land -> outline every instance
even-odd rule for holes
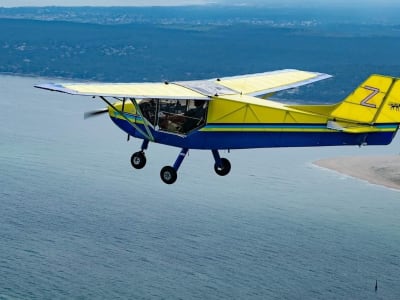
[[[400,155],[387,155],[383,156],[368,156],[346,157],[331,158],[319,160],[313,163],[321,167],[326,168],[357,178],[361,179],[373,184],[381,185],[386,187],[400,190]]]
[[[260,72],[288,68],[294,68],[327,73],[335,76],[320,83],[274,95],[276,99],[309,104],[333,103],[341,101],[357,86],[372,73],[384,74],[400,77],[400,64],[397,56],[400,45],[400,24],[398,18],[398,9],[388,7],[379,9],[379,14],[372,8],[364,7],[355,14],[353,10],[334,8],[316,9],[231,6],[208,6],[166,7],[40,7],[0,8],[0,74],[25,75],[88,81],[133,82],[175,80],[191,80]],[[400,156],[388,157],[342,158],[319,161],[318,165],[332,169],[379,184],[399,189],[400,181]]]
[[[197,7],[108,8],[86,7],[0,8],[0,73],[91,81],[126,82],[193,80],[260,72],[279,69],[292,68],[323,72],[335,76],[331,79],[300,89],[296,89],[282,95],[275,95],[277,99],[293,100],[299,103],[332,103],[340,101],[372,73],[400,76],[398,53],[400,46],[400,29],[396,12],[391,9],[380,14],[371,14],[366,10],[355,15],[348,11],[321,9],[308,10],[300,9],[279,9],[248,7],[201,6]]]

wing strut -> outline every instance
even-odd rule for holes
[[[142,119],[144,122],[144,126],[146,130],[147,134],[142,130],[133,122],[126,117],[123,111],[121,111],[115,107],[112,103],[107,100],[104,96],[100,96],[101,99],[109,106],[121,116],[125,120],[136,130],[141,134],[148,140],[154,142],[154,138],[149,128],[149,124],[145,118],[143,116],[140,110],[138,107],[136,100],[134,98],[130,98],[130,99],[136,108],[139,115]],[[125,99],[123,99],[123,104],[125,101]]]
[[[154,137],[153,137],[149,128],[149,123],[147,119],[143,117],[143,115],[139,106],[135,98],[130,98],[131,101],[135,107],[136,112],[139,114],[142,119],[143,120],[145,129],[149,137],[152,137],[147,139],[154,141]]]

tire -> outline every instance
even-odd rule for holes
[[[224,158],[221,158],[222,167],[218,167],[217,164],[214,164],[214,169],[217,174],[221,176],[225,176],[226,175],[230,172],[231,168],[231,165],[228,159]]]
[[[162,168],[160,172],[160,176],[162,181],[167,184],[173,184],[177,179],[177,173],[175,169],[173,167],[169,166],[166,166]]]
[[[139,152],[135,152],[131,157],[131,164],[133,168],[138,169],[142,169],[146,164],[146,158],[144,152],[140,151]]]

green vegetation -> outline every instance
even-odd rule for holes
[[[234,75],[286,68],[295,68],[330,73],[337,78],[318,84],[316,89],[309,87],[284,96],[288,98],[305,99],[312,101],[320,100],[328,102],[339,100],[371,73],[380,73],[400,76],[398,53],[400,43],[398,26],[381,24],[335,24],[330,22],[322,23],[318,20],[310,22],[304,16],[284,15],[275,12],[276,18],[265,19],[253,8],[253,18],[247,8],[241,17],[234,18],[235,14],[223,14],[223,8],[214,9],[213,14],[180,8],[189,15],[182,19],[176,12],[168,20],[161,16],[162,9],[158,8],[154,15],[142,8],[142,22],[116,24],[116,22],[79,22],[32,20],[23,18],[25,14],[13,12],[18,18],[0,18],[0,73],[24,74],[38,76],[70,78],[74,79],[119,82],[178,80],[189,80]],[[81,21],[89,14],[84,8],[79,16]],[[10,16],[10,10],[0,9],[0,15]],[[105,9],[98,8],[97,21]],[[205,16],[201,21],[201,13]]]

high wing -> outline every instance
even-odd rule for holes
[[[157,83],[85,83],[39,84],[34,87],[77,95],[112,97],[124,97],[142,99],[200,99],[209,100],[214,96],[242,94],[259,97],[275,92],[293,88],[308,84],[331,77],[327,74],[289,69],[253,74],[204,80]]]
[[[332,77],[331,75],[321,73],[304,71],[292,69],[285,69],[276,71],[240,76],[221,78],[218,83],[230,89],[236,90],[239,93],[257,97],[260,97],[272,93],[298,87],[309,84],[314,82]]]
[[[122,97],[142,99],[152,98],[156,99],[160,98],[165,99],[202,99],[207,100],[209,98],[199,93],[176,84],[168,83],[60,83],[57,84],[49,83],[47,84],[43,84],[35,85],[35,87],[53,91],[56,91],[74,95],[94,96],[113,97]]]

